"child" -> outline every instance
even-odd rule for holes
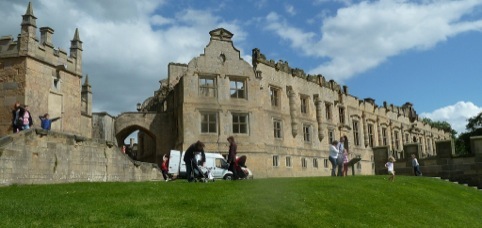
[[[393,156],[391,156],[388,158],[388,162],[384,166],[388,168],[388,174],[391,175],[388,179],[390,181],[394,181],[395,176],[394,165],[395,160]]]
[[[412,165],[414,172],[415,176],[422,176],[422,174],[420,170],[418,161],[415,154],[413,154],[411,155],[412,159]]]
[[[169,176],[168,175],[168,167],[169,159],[168,155],[164,155],[163,158],[163,160],[161,166],[161,170],[163,177],[166,182],[170,180]]]
[[[50,130],[51,128],[51,123],[61,118],[62,117],[58,117],[51,119],[49,119],[49,114],[47,113],[43,116],[39,116],[39,117],[41,121],[41,128],[46,130]]]
[[[347,176],[348,166],[348,161],[349,163],[348,156],[348,151],[345,149],[343,156],[343,176]]]

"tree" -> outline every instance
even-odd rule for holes
[[[428,118],[422,118],[422,120],[421,121],[426,124],[427,124],[432,127],[435,128],[441,129],[446,132],[450,132],[453,138],[455,139],[455,135],[457,135],[457,131],[454,130],[448,122],[444,121],[434,121]]]
[[[467,120],[468,122],[467,126],[466,124],[466,128],[469,132],[473,132],[477,130],[478,129],[482,128],[482,112],[480,112],[477,116],[470,118]]]

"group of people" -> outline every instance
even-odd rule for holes
[[[204,150],[205,145],[202,141],[198,141],[188,147],[188,149],[185,152],[183,160],[185,163],[188,182],[193,182],[195,177],[194,176],[194,166],[197,166],[196,155],[198,152],[200,155],[200,159],[199,161],[201,166],[205,166],[206,158]],[[227,160],[229,166],[228,170],[233,173],[232,180],[237,180],[246,177],[247,175],[241,167],[245,167],[246,160],[246,156],[237,157],[237,145],[233,136],[228,136],[227,140],[229,144]],[[161,170],[164,180],[167,181],[171,180],[169,177],[168,172],[169,156],[164,154],[163,159],[161,166]]]
[[[392,155],[388,157],[388,161],[385,165],[386,169],[387,168],[389,176],[388,180],[390,181],[394,181],[395,177],[395,172],[394,167],[395,159]],[[415,176],[422,176],[422,172],[420,170],[420,166],[415,154],[411,154],[413,172]]]
[[[329,161],[330,161],[332,165],[331,176],[347,176],[348,164],[349,160],[348,159],[349,154],[348,151],[348,140],[346,136],[342,136],[339,141],[335,140],[331,143],[329,151]]]
[[[18,102],[16,102],[13,107],[12,112],[12,121],[11,119],[12,124],[11,126],[14,134],[20,131],[30,129],[33,124],[33,120],[30,112],[27,105],[22,105]],[[62,117],[58,117],[50,119],[48,113],[45,114],[39,117],[41,122],[41,128],[46,130],[50,130],[52,122],[53,122],[61,118]]]

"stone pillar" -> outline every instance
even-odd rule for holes
[[[320,143],[324,137],[323,131],[324,133],[322,122],[323,118],[322,113],[323,113],[322,111],[323,101],[318,97],[317,96],[315,101],[316,109],[316,115],[318,126],[318,136]]]
[[[471,148],[471,152],[478,158],[482,158],[482,136],[472,136],[474,137],[470,137]]]
[[[451,158],[454,153],[455,149],[454,150],[454,145],[452,140],[442,140],[444,141],[440,141],[436,142],[436,153],[438,158]]]
[[[41,27],[40,30],[41,36],[40,43],[42,44],[53,48],[52,38],[54,31],[52,28],[48,27]]]
[[[403,156],[404,160],[408,160],[410,159],[412,154],[416,154],[416,156],[418,159],[421,155],[419,148],[420,150],[420,148],[418,143],[412,143],[410,144],[405,144],[403,148],[404,150]]]
[[[298,109],[297,105],[296,104],[296,94],[291,88],[288,92],[289,101],[290,111],[291,120],[292,134],[295,138],[298,133],[298,121],[296,117],[296,113]]]
[[[375,174],[377,175],[384,174],[385,166],[385,164],[388,160],[389,147],[387,146],[382,146],[378,147],[373,147],[373,151],[375,166]]]

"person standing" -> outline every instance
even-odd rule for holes
[[[41,121],[41,128],[46,130],[50,130],[51,128],[51,126],[52,122],[56,121],[62,117],[51,118],[53,119],[51,119],[49,118],[49,114],[47,113],[42,116],[39,116],[39,117]]]
[[[419,164],[415,154],[413,154],[411,155],[412,159],[412,165],[415,177],[416,176],[422,176],[422,174],[420,170]]]
[[[24,105],[23,109],[21,109],[20,117],[22,121],[22,130],[26,130],[31,128],[30,127],[33,125],[33,121],[27,105]]]
[[[192,182],[194,181],[193,168],[193,162],[197,162],[195,160],[195,153],[200,152],[201,154],[201,159],[202,165],[203,167],[206,160],[206,159],[204,151],[205,144],[198,140],[197,142],[191,145],[190,146],[186,151],[183,159],[185,163],[186,167],[186,173],[188,181],[188,182]]]
[[[386,166],[388,170],[388,174],[391,176],[387,179],[390,181],[394,181],[395,176],[394,165],[395,160],[393,156],[391,156],[388,158],[388,162],[385,164],[385,168]]]
[[[233,174],[233,180],[237,180],[239,177],[237,173],[236,167],[235,162],[236,164],[237,145],[235,142],[234,138],[233,136],[229,136],[227,139],[227,140],[229,143],[229,150],[227,162],[228,162],[229,166],[228,170],[230,170]]]
[[[345,139],[343,135],[340,139],[339,143],[337,145],[338,152],[337,161],[337,168],[338,168],[337,172],[337,176],[343,176],[343,161],[345,149],[344,148],[344,143]]]
[[[168,173],[168,169],[169,159],[168,155],[164,155],[163,158],[163,160],[161,166],[161,170],[163,177],[166,182],[170,180]]]
[[[12,123],[13,133],[17,133],[18,132],[22,129],[22,125],[20,119],[21,106],[19,102],[17,100],[17,103],[16,101],[12,110]]]
[[[348,159],[348,151],[346,148],[343,154],[343,176],[347,176],[348,164],[349,160]]]
[[[329,148],[329,161],[331,162],[332,166],[331,176],[336,176],[337,161],[338,155],[339,152],[337,147],[338,143],[338,141],[334,140],[331,144]]]

